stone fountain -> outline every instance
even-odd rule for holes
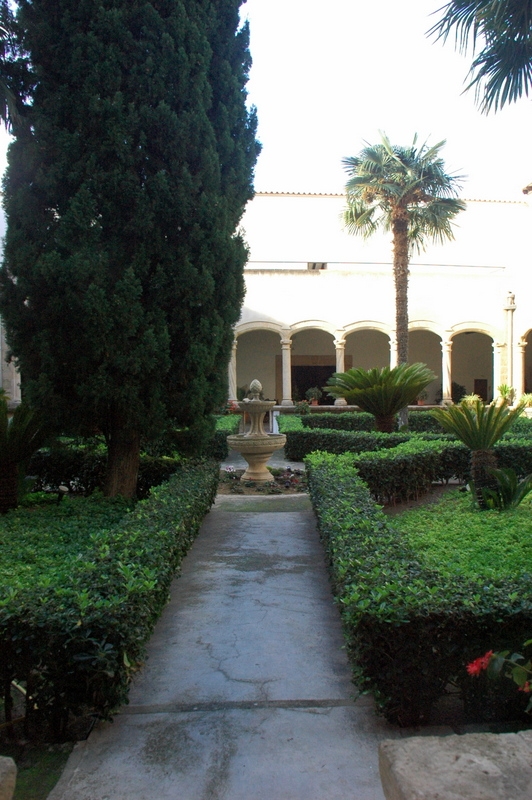
[[[274,451],[283,447],[287,437],[283,434],[269,434],[264,431],[263,423],[264,415],[273,408],[276,402],[260,400],[262,386],[258,380],[253,380],[250,385],[251,400],[246,400],[238,403],[241,412],[249,414],[251,422],[250,430],[246,433],[227,436],[228,447],[240,453],[248,463],[248,467],[240,480],[259,482],[271,481],[272,477],[266,466]]]

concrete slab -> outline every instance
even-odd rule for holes
[[[270,511],[252,512],[256,497],[225,497],[213,508],[183,565],[182,576],[173,583],[171,599],[150,642],[147,664],[131,688],[130,703],[112,724],[98,725],[88,741],[77,746],[61,779],[48,800],[204,800],[347,800],[383,800],[378,770],[378,742],[395,734],[375,714],[368,698],[354,703],[355,690],[351,682],[339,617],[331,595],[321,547],[307,499],[295,497],[260,498]]]
[[[381,778],[387,800],[500,800],[505,797],[514,800],[530,800],[532,796],[532,730],[519,733],[500,734],[480,733],[442,737],[414,737],[400,741],[386,741],[380,744],[379,755]]]

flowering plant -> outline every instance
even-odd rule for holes
[[[485,670],[489,677],[498,677],[502,674],[514,681],[518,685],[518,690],[530,694],[532,693],[532,661],[519,653],[514,653],[510,656],[509,650],[494,653],[491,649],[482,656],[467,664],[466,668],[469,675],[478,677]],[[528,712],[532,711],[532,696],[525,710]],[[524,647],[531,645],[532,639],[524,642]]]

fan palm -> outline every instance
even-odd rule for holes
[[[498,466],[493,448],[494,444],[508,431],[514,422],[521,414],[526,404],[521,402],[510,410],[507,400],[498,405],[492,404],[486,406],[479,397],[462,400],[458,405],[432,410],[432,414],[446,431],[455,435],[471,450],[471,471],[477,502],[481,508],[486,508],[485,489],[497,489],[491,472]]]
[[[524,95],[528,96],[532,83],[532,0],[451,0],[441,10],[445,11],[440,20],[428,32],[445,41],[454,29],[455,43],[459,52],[466,53],[471,45],[474,54],[476,42],[480,40],[483,46],[474,59],[470,69],[470,81],[465,89],[474,88],[482,111],[486,113],[492,109],[496,111],[507,103],[515,102]]]
[[[413,403],[417,397],[437,376],[424,364],[416,363],[411,365],[401,364],[394,368],[351,369],[346,372],[333,374],[324,390],[334,397],[345,398],[349,404],[356,405],[363,410],[374,415],[377,430],[384,432],[392,432],[395,427],[395,420],[397,413],[408,405]]]
[[[33,410],[25,403],[21,403],[16,409],[11,419],[9,418],[7,400],[5,396],[0,396],[0,514],[17,507],[20,472],[33,453],[43,445],[45,438],[45,430],[41,422]]]
[[[411,146],[406,147],[392,146],[387,137],[381,133],[381,144],[366,146],[358,156],[343,159],[343,164],[348,175],[346,186],[347,204],[343,217],[348,232],[369,238],[378,228],[392,232],[393,244],[393,272],[395,285],[396,333],[399,363],[408,363],[408,280],[410,255],[413,248],[423,249],[428,239],[440,242],[453,238],[451,221],[466,205],[456,197],[460,179],[446,173],[440,154],[444,141],[430,147],[425,144],[418,148],[416,135]]]

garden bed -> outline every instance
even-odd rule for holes
[[[469,721],[497,721],[521,716],[529,699],[505,679],[492,683],[468,676],[464,665],[488,650],[519,649],[532,630],[532,574],[505,576],[464,575],[456,571],[440,570],[420,556],[415,547],[374,503],[356,468],[357,456],[316,453],[307,459],[310,493],[330,566],[332,582],[342,616],[356,683],[360,688],[372,691],[380,708],[390,721],[404,725],[429,722],[433,706],[445,696],[451,682],[460,690],[464,709]],[[430,512],[436,521],[439,517],[432,508]]]

